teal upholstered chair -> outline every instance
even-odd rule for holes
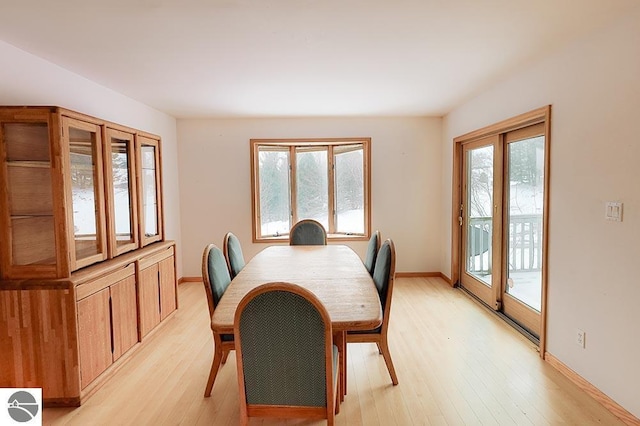
[[[209,318],[211,318],[218,303],[231,281],[231,280],[223,252],[219,248],[213,244],[208,244],[204,250],[202,260],[202,269],[203,281],[207,298],[209,310]],[[225,363],[230,350],[234,350],[234,338],[233,334],[221,334],[213,333],[214,347],[214,356],[211,369],[205,391],[205,397],[210,397],[214,382],[221,364]]]
[[[232,279],[245,267],[245,263],[240,242],[238,238],[233,233],[229,232],[224,236],[223,248],[224,256],[226,260],[231,279]]]
[[[394,366],[390,354],[387,336],[393,289],[393,285],[395,280],[395,249],[392,239],[387,239],[381,246],[376,259],[373,276],[373,280],[377,288],[380,299],[383,312],[383,320],[382,325],[374,330],[364,331],[352,331],[347,333],[347,343],[356,343],[367,342],[376,343],[379,353],[383,355],[388,370],[392,380],[393,385],[397,385],[398,381]]]
[[[241,414],[241,424],[247,424],[249,417],[306,418],[316,419],[327,418],[329,426],[334,424],[334,415],[339,409],[337,386],[339,374],[338,349],[333,345],[331,320],[325,307],[313,293],[297,285],[288,283],[267,283],[253,289],[240,301],[234,317],[234,328]]]
[[[381,238],[380,233],[377,229],[371,237],[367,246],[366,256],[364,262],[364,264],[369,273],[373,276],[376,258],[381,244]]]
[[[311,219],[305,219],[296,223],[290,230],[290,245],[327,245],[327,239],[326,232],[322,224],[315,220]]]

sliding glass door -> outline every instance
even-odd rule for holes
[[[540,337],[543,287],[543,264],[545,245],[543,227],[545,204],[545,166],[546,162],[545,125],[541,123],[463,143],[460,153],[461,185],[459,220],[461,228],[460,285],[473,294],[491,308],[502,313],[536,337]]]
[[[502,302],[504,313],[538,337],[540,330],[540,318],[542,295],[542,263],[544,246],[543,235],[543,217],[545,194],[545,145],[544,126],[541,124],[505,134],[506,156],[506,175],[504,216],[505,277],[503,287]]]
[[[463,270],[461,276],[461,284],[488,305],[493,306],[496,300],[496,288],[500,285],[499,274],[499,246],[493,247],[494,231],[500,219],[500,212],[496,207],[501,195],[499,183],[499,175],[499,150],[498,137],[494,136],[463,145],[463,201],[460,206],[460,222],[462,229],[463,242],[462,247]]]

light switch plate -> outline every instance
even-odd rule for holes
[[[606,209],[605,214],[605,219],[610,221],[614,221],[621,222],[622,220],[623,202],[605,202]]]

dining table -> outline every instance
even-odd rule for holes
[[[245,295],[254,288],[269,282],[286,282],[296,284],[310,291],[322,302],[330,316],[334,340],[340,354],[340,383],[341,401],[346,393],[346,384],[347,348],[346,337],[347,331],[372,330],[382,324],[382,310],[379,296],[372,278],[359,257],[348,245],[275,245],[267,247],[254,256],[231,282],[216,307],[211,320],[211,327],[214,333],[225,334],[233,334],[234,317],[238,304]]]

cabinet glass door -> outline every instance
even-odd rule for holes
[[[103,179],[101,166],[102,162],[102,156],[100,132],[100,126],[64,117],[63,121],[64,125],[63,133],[68,147],[70,176],[69,176],[71,203],[73,214],[69,216],[72,222],[69,227],[74,245],[72,251],[72,269],[78,269],[106,258],[106,247],[104,214]]]
[[[139,193],[141,213],[140,216],[141,238],[143,246],[152,242],[162,240],[162,210],[161,205],[159,141],[138,135],[138,174],[140,178],[140,184]]]
[[[56,247],[49,134],[49,127],[46,117],[43,121],[11,122],[1,122],[0,127],[0,158],[4,160],[0,175],[1,180],[6,183],[6,193],[0,201],[2,216],[0,240],[2,252],[10,255],[2,256],[3,264],[0,268],[4,278],[20,278],[22,269],[28,274],[46,277],[56,277]]]
[[[105,169],[108,174],[106,178],[108,213],[108,231],[110,247],[110,256],[114,257],[118,255],[137,248],[138,242],[136,202],[134,150],[134,138],[133,134],[111,129],[107,129],[105,145]]]

